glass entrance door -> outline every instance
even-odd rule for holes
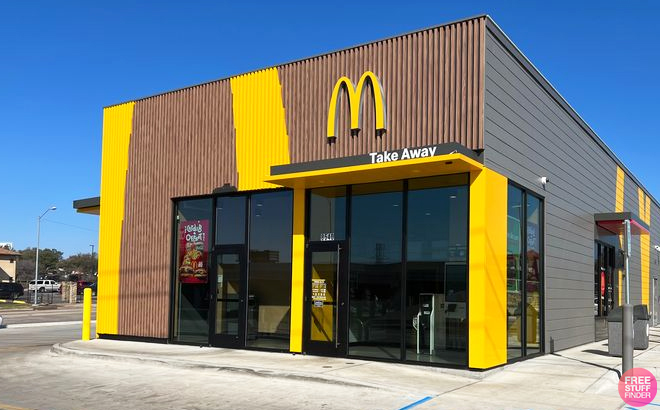
[[[244,251],[238,247],[221,247],[214,252],[213,258],[214,262],[215,278],[212,284],[212,310],[214,314],[210,322],[211,332],[211,344],[215,346],[230,347],[239,347],[244,345],[245,337],[245,264],[243,260]]]
[[[346,354],[346,291],[347,280],[346,276],[347,252],[343,241],[333,241],[331,242],[310,244],[307,257],[308,262],[305,279],[305,314],[304,318],[305,340],[305,352],[311,354],[341,356]]]
[[[597,241],[595,245],[594,257],[595,261],[594,284],[594,305],[595,327],[595,340],[603,340],[607,338],[607,317],[610,311],[617,305],[618,287],[618,281],[614,280],[615,251],[614,247],[605,244]]]

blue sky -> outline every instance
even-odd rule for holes
[[[102,113],[104,106],[329,51],[483,13],[488,13],[655,196],[660,200],[660,180],[658,174],[660,86],[660,36],[658,29],[659,2],[648,1],[622,2],[474,1],[419,1],[400,2],[274,2],[268,5],[255,2],[167,1],[111,2],[111,8],[89,1],[45,2],[0,2],[0,170],[4,189],[0,198],[0,242],[11,241],[19,249],[36,245],[36,217],[53,204],[59,209],[47,215],[42,222],[41,246],[58,248],[67,255],[89,251],[98,243],[98,217],[74,213],[71,200],[99,195]]]

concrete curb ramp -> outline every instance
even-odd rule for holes
[[[182,360],[160,357],[145,355],[139,355],[113,352],[109,353],[87,351],[69,347],[59,343],[52,346],[50,350],[52,354],[67,356],[75,356],[87,358],[149,364],[166,365],[174,368],[195,369],[207,369],[243,373],[264,377],[277,377],[289,379],[294,379],[306,381],[310,381],[355,387],[362,387],[378,389],[388,387],[376,384],[353,381],[348,381],[343,378],[339,378],[325,375],[297,372],[278,371],[270,369],[264,369],[227,365],[212,364],[187,360]]]

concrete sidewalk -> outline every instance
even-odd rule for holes
[[[365,361],[343,358],[334,358],[240,350],[105,340],[95,340],[87,342],[77,341],[53,346],[51,353],[59,355],[68,355],[83,358],[155,364],[179,368],[224,371],[271,378],[290,379],[401,392],[429,398],[414,406],[415,410],[436,409],[498,409],[529,409],[540,410],[573,409],[614,410],[625,408],[617,390],[621,359],[607,356],[607,342],[597,342],[483,372]],[[651,345],[647,351],[636,351],[634,366],[647,368],[657,376],[660,365],[660,328],[651,331]],[[654,404],[645,407],[657,409],[660,404],[658,397]]]

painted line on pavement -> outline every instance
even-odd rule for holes
[[[399,409],[397,410],[407,410],[422,404],[432,399],[432,397],[431,396],[427,396],[423,398],[406,406]]]
[[[14,406],[8,404],[2,403],[0,403],[0,409],[5,410],[31,410],[26,408]]]
[[[49,322],[35,323],[13,324],[8,324],[2,328],[24,328],[39,327],[58,326],[71,325],[82,324],[82,321],[62,321],[60,322]],[[92,320],[91,323],[96,323],[96,320]]]
[[[5,303],[22,304],[28,304],[25,301],[15,300],[0,299],[0,303]]]

